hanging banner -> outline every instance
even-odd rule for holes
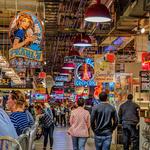
[[[17,16],[16,15],[13,19],[10,25],[10,30],[9,34],[12,45],[12,49],[9,50],[9,54],[10,64],[12,67],[18,67],[18,64],[23,67],[38,68],[40,68],[42,64],[41,63],[42,59],[42,54],[43,34],[43,27],[40,20],[35,15],[28,11],[22,11],[24,12],[20,12]]]
[[[111,63],[106,61],[105,60],[103,55],[95,55],[94,58],[94,79],[97,83],[97,85],[99,85],[103,82],[113,82],[115,77],[115,63]]]
[[[30,49],[22,47],[23,48],[15,49],[10,49],[9,52],[9,59],[14,59],[12,58],[20,57],[24,58],[38,61],[42,61],[42,51],[34,51]]]

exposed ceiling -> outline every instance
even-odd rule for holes
[[[104,46],[111,45],[113,41],[119,37],[127,37],[124,43],[116,49],[122,49],[133,40],[133,36],[137,33],[137,26],[147,26],[148,22],[147,13],[143,10],[144,0],[101,0],[102,3],[109,7],[112,17],[112,22],[103,24],[90,23],[84,22],[84,14],[85,10],[90,4],[95,2],[97,0],[0,0],[0,37],[5,40],[0,41],[0,45],[4,44],[6,45],[10,44],[7,34],[12,17],[19,12],[23,10],[28,10],[33,12],[39,16],[45,25],[45,35],[46,43],[44,51],[44,58],[47,63],[45,67],[48,73],[58,72],[63,64],[63,60],[64,56],[68,55],[71,50],[75,50],[79,51],[79,49],[74,49],[72,46],[73,39],[78,33],[84,32],[90,35],[93,43],[93,47],[84,50],[80,49],[80,51],[83,51],[83,55],[91,56],[99,49]],[[2,48],[5,54],[9,53],[5,49],[9,50],[10,46],[2,47]]]

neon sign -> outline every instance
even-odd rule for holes
[[[75,71],[75,78],[74,82],[75,86],[95,86],[96,84],[94,80],[94,61],[92,59],[88,58],[86,58],[85,61],[85,63],[77,63],[77,67]]]

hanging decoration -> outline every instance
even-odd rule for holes
[[[103,4],[101,4],[101,0],[97,0],[97,3],[90,5],[87,9],[85,13],[85,17],[84,20],[90,22],[99,22],[101,23],[106,22],[110,22],[111,20],[111,16],[109,11],[107,7]]]
[[[24,12],[20,12],[17,16],[16,15],[13,19],[10,25],[10,30],[9,34],[12,45],[12,49],[9,50],[9,56],[11,67],[15,67],[26,68],[28,67],[33,68],[37,68],[41,67],[42,56],[42,52],[43,32],[43,27],[41,21],[32,13],[28,11],[22,11]]]
[[[74,82],[75,86],[95,86],[96,84],[94,80],[94,61],[92,59],[88,58],[83,58],[85,59],[85,63],[77,63],[76,66],[75,75]]]

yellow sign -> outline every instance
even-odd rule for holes
[[[105,61],[103,55],[95,55],[94,58],[94,79],[97,83],[98,86],[100,84],[98,83],[107,82],[113,82],[115,77],[115,63],[112,63]]]

